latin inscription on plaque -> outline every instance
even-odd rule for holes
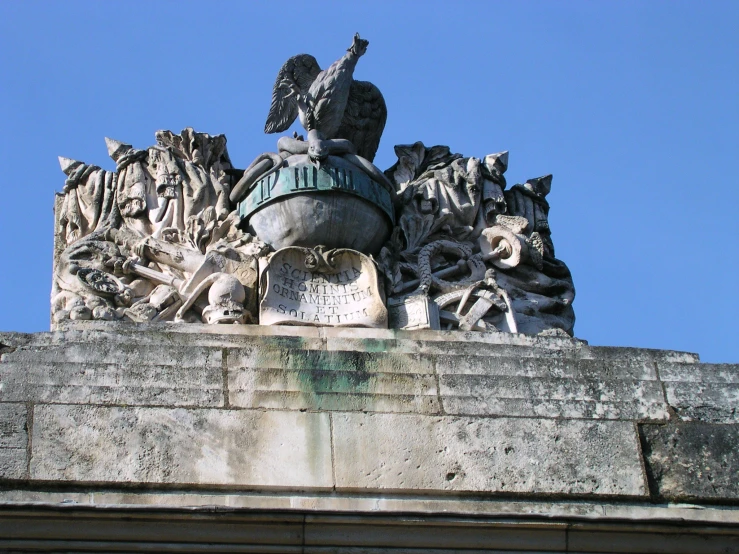
[[[436,330],[440,329],[439,309],[436,303],[424,295],[419,295],[397,299],[391,299],[388,303],[389,320],[391,328],[410,330],[421,329],[432,329]]]
[[[288,247],[275,252],[263,270],[261,281],[265,289],[260,305],[260,325],[283,324],[325,326],[347,326],[387,328],[387,313],[378,285],[378,274],[370,258],[354,250],[338,249],[325,252],[306,248]]]

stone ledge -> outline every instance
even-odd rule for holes
[[[464,517],[447,514],[348,514],[305,512],[293,510],[240,512],[231,510],[181,510],[100,508],[92,510],[79,506],[5,506],[0,506],[0,549],[18,549],[108,552],[116,551],[221,552],[257,552],[304,553],[355,552],[365,554],[420,551],[429,554],[449,554],[463,550],[469,553],[526,551],[592,554],[596,552],[668,552],[672,554],[695,554],[699,552],[734,552],[739,546],[739,531],[736,526],[697,522],[641,521],[632,519],[539,517],[523,513],[514,518]]]
[[[133,512],[150,513],[162,510],[186,510],[192,512],[279,510],[296,513],[421,514],[447,514],[451,516],[482,516],[494,518],[524,517],[543,520],[556,519],[595,521],[627,521],[651,523],[670,522],[690,524],[706,523],[739,526],[739,509],[730,506],[653,503],[645,502],[621,502],[574,500],[536,500],[494,495],[428,494],[359,493],[288,491],[240,491],[236,492],[212,490],[148,490],[116,489],[114,485],[97,486],[89,484],[82,493],[77,487],[65,491],[63,484],[57,484],[57,489],[17,487],[13,489],[0,490],[0,513],[16,509],[56,509],[67,510],[95,508],[100,511],[127,509]]]
[[[106,340],[121,340],[131,335],[135,335],[145,341],[157,342],[165,338],[165,342],[177,343],[183,341],[195,345],[202,345],[201,340],[210,344],[217,339],[219,346],[228,347],[231,340],[236,347],[243,341],[250,341],[257,337],[261,339],[293,337],[306,340],[306,344],[316,344],[312,339],[319,339],[327,350],[391,351],[383,347],[418,348],[421,341],[424,347],[434,347],[434,343],[448,343],[435,346],[441,349],[437,353],[448,352],[449,344],[467,345],[475,343],[474,352],[483,349],[484,355],[492,355],[485,350],[485,345],[496,346],[528,347],[510,350],[514,356],[528,352],[529,356],[548,352],[555,357],[568,357],[590,359],[640,359],[673,363],[699,363],[699,356],[693,353],[639,348],[588,346],[585,341],[569,338],[526,335],[521,334],[423,330],[411,331],[380,329],[285,326],[180,324],[164,323],[149,324],[95,321],[79,321],[55,325],[53,329],[65,336],[65,340]],[[54,333],[46,334],[41,340],[54,341]]]

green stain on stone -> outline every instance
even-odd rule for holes
[[[302,350],[289,352],[285,360],[287,369],[295,370],[303,392],[309,400],[310,409],[322,410],[367,409],[375,378],[373,374],[374,365],[367,353],[344,351],[310,351]]]
[[[364,351],[371,353],[384,353],[388,351],[391,342],[384,339],[362,339],[362,347]]]

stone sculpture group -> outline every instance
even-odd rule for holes
[[[377,86],[353,79],[354,67],[369,45],[356,34],[347,54],[322,72],[314,57],[304,54],[288,59],[277,76],[265,132],[285,132],[298,117],[308,135],[279,138],[276,151],[259,155],[243,172],[232,165],[223,135],[213,136],[187,128],[179,134],[159,130],[155,145],[143,150],[106,138],[108,153],[117,165],[114,172],[60,156],[61,167],[67,178],[56,204],[55,259],[52,305],[52,321],[96,319],[141,322],[194,322],[274,325],[281,324],[477,330],[542,334],[572,334],[574,287],[568,267],[555,257],[548,220],[551,174],[506,188],[507,151],[478,158],[454,154],[447,146],[396,145],[397,162],[384,172],[372,164],[387,117],[385,102]]]

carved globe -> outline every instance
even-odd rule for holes
[[[309,161],[306,155],[289,157],[285,168],[257,182],[239,205],[239,212],[247,230],[277,250],[289,246],[313,247],[321,244],[329,248],[350,248],[366,254],[377,254],[390,235],[394,216],[391,193],[357,167],[333,155],[318,167]]]

